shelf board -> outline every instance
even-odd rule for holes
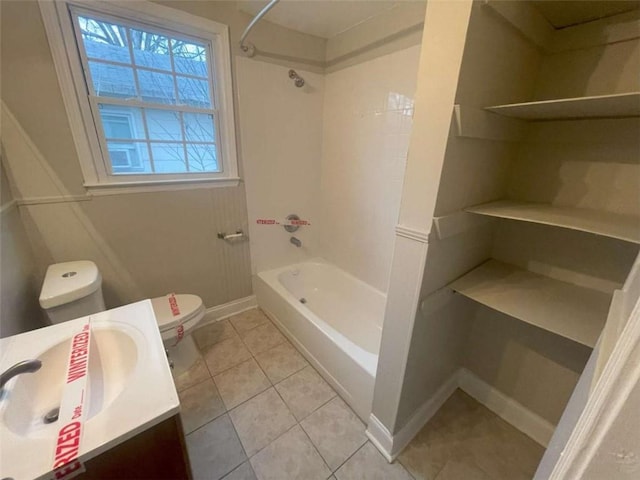
[[[506,200],[465,208],[467,212],[495,217],[549,225],[596,234],[635,243],[640,245],[640,217],[572,207],[564,207],[547,204]]]
[[[489,260],[449,285],[450,288],[475,301],[525,322],[587,346],[594,347],[606,321],[611,298],[608,294],[578,286],[533,273],[495,260]]]
[[[633,92],[620,94],[560,99],[513,104],[487,107],[486,110],[508,117],[526,120],[551,120],[572,119],[640,117],[640,92]]]

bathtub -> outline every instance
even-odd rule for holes
[[[259,273],[254,279],[254,289],[259,305],[273,321],[362,419],[367,422],[371,409],[386,297],[379,291],[322,259],[309,261]]]

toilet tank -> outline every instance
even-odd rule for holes
[[[74,261],[51,265],[47,268],[39,300],[41,306],[45,311],[51,323],[59,323],[95,313],[105,310],[102,288],[102,279],[95,263],[88,261]]]

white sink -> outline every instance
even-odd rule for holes
[[[92,329],[87,386],[87,416],[80,452],[81,462],[87,460],[177,413],[179,403],[150,301],[140,302],[90,316]],[[0,372],[20,361],[37,358],[42,361],[41,370],[16,376],[5,387],[5,393],[0,400],[0,478],[10,477],[16,479],[45,478],[51,471],[55,443],[60,426],[58,422],[44,423],[44,416],[53,409],[59,407],[63,393],[71,339],[87,320],[86,317],[0,340]]]
[[[21,436],[38,436],[41,430],[58,427],[53,424],[47,424],[42,420],[47,413],[60,406],[62,396],[71,341],[67,339],[58,343],[37,357],[42,363],[42,367],[37,372],[18,376],[14,387],[7,392],[7,406],[2,415],[3,424],[14,433]],[[113,326],[105,326],[103,322],[93,328],[88,380],[88,407],[87,418],[90,419],[107,408],[123,391],[138,360],[137,349],[134,339],[123,330]]]

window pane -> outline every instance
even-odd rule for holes
[[[147,144],[143,142],[121,142],[107,141],[107,147],[112,168],[114,174],[131,174],[152,173],[149,158]]]
[[[213,115],[208,114],[184,113],[185,136],[187,141],[208,142],[215,142],[215,133],[213,119]]]
[[[172,75],[138,69],[138,78],[141,98],[145,101],[166,104],[176,104],[176,98]]]
[[[189,170],[193,172],[213,172],[220,171],[218,165],[216,153],[216,146],[213,144],[208,144],[204,145],[200,144],[187,144],[187,153],[189,161]]]
[[[90,61],[89,66],[91,78],[96,95],[108,97],[127,98],[137,97],[132,68],[112,65],[99,62]]]
[[[126,28],[112,23],[83,16],[79,16],[78,21],[80,28],[85,51],[88,57],[124,63],[131,63],[126,34]]]
[[[209,92],[209,87],[207,81],[186,77],[177,76],[177,84],[181,103],[192,106],[206,108],[212,108]]]
[[[182,141],[182,132],[180,114],[179,112],[164,110],[159,110],[145,109],[148,130],[150,139],[153,140],[161,140]]]
[[[99,109],[104,131],[105,138],[110,139],[135,139],[144,140],[145,138],[141,110],[137,108],[103,104],[99,104]]]
[[[156,173],[183,173],[187,172],[186,166],[186,162],[184,158],[184,151],[182,143],[152,143],[151,146],[155,169]]]
[[[206,49],[202,46],[175,39],[171,39],[174,58],[175,72],[203,77],[208,77],[208,73],[206,53]]]
[[[149,32],[131,29],[131,40],[133,48],[135,61],[136,65],[171,71],[171,64],[169,48],[169,41],[167,37]]]

